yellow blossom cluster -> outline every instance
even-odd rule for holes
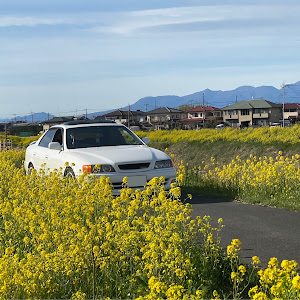
[[[300,210],[300,155],[297,154],[291,157],[283,157],[281,150],[276,157],[257,157],[251,154],[248,159],[243,160],[238,156],[229,163],[221,166],[215,161],[207,163],[203,162],[200,166],[192,168],[188,166],[185,167],[185,180],[184,185],[195,185],[207,190],[216,191],[226,191],[236,198],[249,202],[258,203],[263,199],[268,205],[278,206],[294,210]]]
[[[249,128],[239,129],[227,128],[223,130],[206,129],[196,130],[172,130],[174,131],[161,130],[150,132],[138,132],[139,136],[143,137],[147,135],[151,140],[171,143],[186,142],[200,142],[198,143],[207,142],[223,141],[246,142],[252,142],[264,144],[284,143],[293,144],[299,143],[300,135],[300,125],[294,125],[296,126],[282,128],[278,127],[274,128],[267,127],[255,128]]]
[[[23,148],[28,146],[31,142],[36,141],[39,137],[34,136],[32,137],[23,137],[12,135],[8,135],[7,137],[4,135],[0,135],[0,140],[4,140],[6,138],[11,139],[14,147]]]
[[[182,203],[180,188],[175,186],[167,193],[163,187],[164,178],[154,178],[143,191],[127,188],[124,179],[124,187],[119,196],[112,196],[112,187],[109,178],[102,177],[98,179],[85,174],[77,178],[64,178],[57,173],[33,172],[28,177],[24,173],[23,164],[24,152],[12,151],[2,151],[0,155],[0,298],[11,299],[40,298],[63,298],[76,299],[105,298],[174,299],[241,298],[246,296],[250,287],[249,296],[253,298],[278,296],[283,298],[289,295],[299,297],[300,282],[295,262],[283,261],[279,270],[275,259],[270,261],[268,269],[258,271],[260,282],[254,287],[249,285],[250,277],[258,270],[259,257],[253,257],[253,266],[245,266],[239,262],[238,252],[241,248],[241,242],[235,238],[228,247],[226,255],[220,245],[220,230],[224,226],[222,217],[217,220],[218,227],[212,227],[210,216],[191,218],[191,205]],[[178,171],[184,181],[185,168],[181,167]],[[288,287],[290,294],[283,293],[281,286]]]
[[[75,299],[86,298],[151,298],[200,299],[211,294],[204,279],[196,275],[202,271],[195,268],[195,263],[202,255],[202,248],[216,256],[222,256],[221,247],[214,240],[216,230],[209,225],[209,219],[191,220],[191,206],[180,201],[180,188],[174,187],[168,194],[163,187],[164,178],[154,178],[144,191],[124,188],[118,197],[112,196],[112,187],[109,178],[102,177],[98,179],[85,174],[78,178],[64,178],[56,173],[34,172],[27,177],[24,173],[22,162],[25,152],[5,151],[0,153],[0,298],[71,298]],[[207,272],[212,271],[206,266]]]
[[[259,280],[259,285],[255,286],[249,290],[248,294],[251,299],[300,299],[300,277],[297,272],[298,268],[299,270],[297,262],[293,261],[283,260],[280,267],[278,260],[274,257],[269,260],[268,267],[264,270],[258,270]]]

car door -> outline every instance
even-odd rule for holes
[[[50,169],[51,172],[55,169],[59,169],[59,168],[64,166],[64,162],[62,160],[62,150],[49,149],[48,147],[51,142],[59,142],[62,146],[63,136],[63,130],[60,128],[51,128],[43,137],[37,146],[36,149],[35,157],[34,162],[34,167],[38,169],[44,164],[46,169]]]
[[[59,170],[60,168],[64,169],[64,165],[65,163],[63,157],[64,157],[63,140],[63,129],[59,128],[58,128],[55,133],[53,137],[51,142],[56,142],[60,144],[61,148],[60,150],[54,149],[49,149],[49,143],[46,152],[46,158],[45,158],[48,163],[46,163],[49,167],[52,172],[55,169]]]

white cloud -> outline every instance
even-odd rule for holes
[[[0,27],[22,26],[28,27],[32,27],[40,25],[52,25],[68,24],[72,23],[71,20],[66,19],[62,18],[44,18],[25,16],[27,17],[19,16],[0,16]]]
[[[298,18],[300,11],[300,5],[294,5],[292,11],[290,5],[266,5],[262,4],[260,5],[256,3],[255,5],[218,5],[191,7],[180,7],[159,9],[145,10],[111,14],[109,18],[105,18],[105,24],[92,28],[93,31],[104,33],[122,35],[132,35],[138,32],[144,32],[149,29],[154,29],[159,26],[162,33],[168,25],[168,30],[172,30],[172,25],[174,33],[180,29],[180,25],[185,26],[188,24],[198,26],[200,29],[203,22],[205,31],[205,23],[211,25],[217,22],[217,28],[222,29],[222,22],[227,23],[234,22],[233,26],[240,23],[249,27],[257,22],[266,26],[268,25],[268,21],[273,22],[277,22],[279,27],[281,22],[287,23],[293,20],[298,22]]]

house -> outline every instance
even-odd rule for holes
[[[9,130],[10,134],[12,135],[25,137],[36,136],[43,130],[43,126],[38,122],[17,122],[13,124],[12,125]]]
[[[96,117],[95,120],[104,119],[112,120],[120,124],[126,124],[128,127],[128,118],[129,120],[129,125],[132,126],[141,126],[146,120],[146,113],[140,110],[134,111],[130,111],[132,110],[127,111],[119,110],[119,109],[112,112],[99,116]]]
[[[284,120],[288,120],[292,123],[296,122],[294,121],[299,121],[300,117],[300,104],[298,103],[285,103],[284,106]]]
[[[256,127],[263,126],[267,126],[275,122],[279,122],[282,118],[282,105],[278,104],[262,99],[258,100],[247,100],[241,101],[231,105],[222,108],[223,114],[223,121],[229,124],[233,127],[246,127],[251,126]]]
[[[1,122],[0,125],[0,132],[6,132],[4,131],[8,130],[12,123],[10,122]]]
[[[223,121],[222,112],[223,114],[222,109],[211,106],[198,106],[196,107],[191,109],[187,111],[187,118],[184,118],[180,120],[180,121],[185,129],[196,129],[206,127],[215,127],[215,126]]]
[[[175,128],[177,123],[179,123],[179,120],[186,117],[187,113],[181,110],[180,110],[173,108],[165,107],[161,107],[147,112],[147,120],[152,126],[154,130],[165,129],[171,129]]]
[[[54,125],[58,125],[67,122],[72,121],[76,119],[76,120],[80,120],[87,119],[84,117],[79,117],[69,116],[65,116],[63,117],[54,117],[51,119],[43,122],[43,130],[44,132]]]

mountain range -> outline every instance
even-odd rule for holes
[[[225,91],[213,91],[208,89],[188,95],[180,97],[175,95],[171,96],[145,97],[139,100],[129,107],[132,110],[138,110],[149,111],[159,107],[167,106],[168,107],[177,107],[184,104],[193,105],[203,105],[203,99],[205,105],[209,105],[215,107],[222,108],[238,101],[256,99],[264,99],[276,103],[282,103],[283,99],[283,89],[278,89],[272,86],[262,86],[258,87],[248,86],[242,86],[233,90]],[[300,102],[300,81],[293,84],[290,84],[285,87],[285,102]],[[123,108],[124,110],[128,110],[128,106]]]
[[[207,89],[191,94],[183,96],[169,95],[153,97],[150,96],[142,98],[130,105],[130,110],[135,110],[150,111],[156,108],[163,107],[165,106],[175,108],[184,105],[195,105],[193,106],[202,105],[208,105],[221,108],[234,103],[238,101],[254,99],[264,99],[276,103],[283,103],[283,88],[278,89],[272,86],[262,86],[258,87],[248,86],[241,86],[233,90],[225,91],[214,91]],[[293,84],[286,85],[284,91],[285,103],[300,102],[300,81]],[[41,122],[54,117],[54,115],[50,115],[46,113],[42,112],[24,116],[18,116],[10,120],[0,120],[1,121],[18,121],[20,120],[29,122],[33,121],[37,122]],[[97,112],[88,114],[88,117],[98,116],[112,111],[113,110]],[[128,110],[128,106],[122,108],[122,110]]]

